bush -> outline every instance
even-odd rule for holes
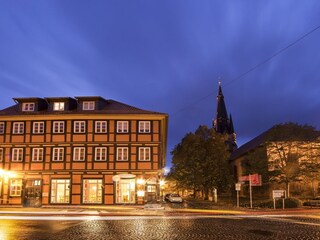
[[[286,198],[285,201],[285,208],[296,208],[301,206],[301,202],[297,199],[293,198]],[[258,207],[263,208],[274,208],[274,202],[273,200],[270,200],[266,201],[258,203]],[[276,199],[276,208],[282,208],[283,206],[283,200],[281,199]]]

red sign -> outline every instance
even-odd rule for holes
[[[251,181],[251,186],[262,186],[262,184],[261,175],[257,174],[253,174],[251,175],[243,176],[239,177],[239,180],[240,182]]]

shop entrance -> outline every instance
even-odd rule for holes
[[[152,185],[151,184],[147,185],[147,191],[146,196],[147,202],[156,202],[157,198],[156,189],[156,185]]]
[[[33,179],[31,180],[26,180],[25,184],[23,201],[23,205],[26,207],[41,207],[42,203],[42,195],[41,191],[42,185],[42,180],[38,179]]]

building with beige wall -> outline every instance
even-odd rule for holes
[[[272,190],[283,189],[291,192],[295,196],[314,197],[320,195],[320,142],[319,138],[312,140],[304,140],[294,139],[286,141],[281,140],[275,141],[268,140],[268,135],[272,129],[270,129],[263,133],[243,145],[232,153],[230,157],[230,161],[232,166],[235,179],[236,182],[240,182],[241,177],[251,174],[258,174],[262,176],[262,186],[255,187],[255,192],[270,196],[272,196]],[[280,183],[283,178],[297,175],[296,181],[291,180],[290,189],[284,183]],[[294,168],[285,165],[289,164],[290,156],[292,156],[296,159],[297,165],[297,172],[294,174]],[[274,172],[279,172],[276,176],[271,175]],[[254,172],[252,172],[252,168],[254,168]],[[243,184],[248,184],[247,182]]]
[[[87,204],[91,205],[116,204],[140,204],[150,201],[155,201],[159,198],[161,182],[166,159],[167,132],[168,118],[167,114],[143,110],[123,103],[94,96],[90,97],[16,98],[14,105],[0,111],[0,205],[8,205],[38,206],[45,205],[76,205]]]

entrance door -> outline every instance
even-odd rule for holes
[[[33,180],[26,180],[26,183],[24,191],[24,200],[23,205],[26,207],[41,207],[42,197],[41,189],[42,185],[42,180],[38,179],[37,180],[31,179]]]
[[[155,202],[157,198],[155,197],[157,196],[156,191],[156,185],[147,185],[147,197],[146,195],[147,202]]]
[[[116,194],[116,203],[126,203],[133,204],[136,202],[135,199],[135,179],[121,179],[117,182],[116,189],[117,187]]]

